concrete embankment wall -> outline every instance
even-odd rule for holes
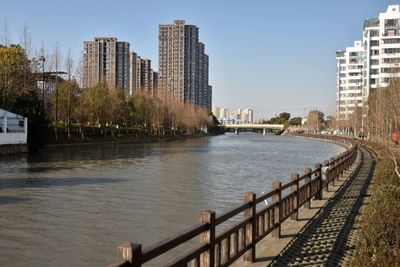
[[[12,144],[8,145],[0,145],[0,156],[8,155],[12,154],[21,153],[26,153],[28,152],[28,148],[26,144]]]

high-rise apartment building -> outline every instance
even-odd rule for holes
[[[137,72],[137,68],[136,70],[137,64],[136,66],[137,54],[134,52],[130,52],[129,55],[129,86],[128,95],[132,95],[136,92],[136,88],[137,78],[136,79]]]
[[[336,76],[337,84],[336,96],[337,114],[337,119],[347,119],[349,115],[353,113],[355,109],[363,104],[363,84],[364,48],[362,45],[362,41],[355,41],[354,46],[345,48],[345,51],[340,51],[336,53],[337,77]]]
[[[225,118],[229,118],[230,114],[229,116],[229,109],[225,108],[221,108],[220,111],[220,116],[222,119]]]
[[[197,65],[198,71],[198,80],[195,97],[195,102],[202,106],[207,107],[208,110],[212,109],[211,108],[211,99],[208,98],[211,97],[211,90],[210,93],[211,88],[208,84],[209,79],[208,74],[209,76],[209,59],[207,54],[205,54],[205,46],[202,42],[198,43],[198,63],[197,61],[198,67]]]
[[[140,88],[142,92],[151,93],[151,78],[152,80],[151,73],[152,72],[151,65],[151,60],[142,58],[141,61],[141,81]]]
[[[158,91],[158,72],[154,71],[151,68],[151,94],[153,98],[159,98]]]
[[[389,5],[385,13],[380,13],[378,19],[369,19],[365,21],[364,26],[363,39],[365,51],[365,60],[366,66],[365,81],[367,97],[370,92],[379,87],[384,87],[388,85],[390,77],[400,77],[400,71],[399,67],[400,61],[400,12],[399,5]]]
[[[83,84],[84,88],[93,86],[101,81],[105,82],[111,87],[122,88],[127,94],[129,86],[129,52],[130,46],[128,42],[118,42],[116,38],[95,38],[94,41],[84,41],[84,71]]]
[[[157,86],[158,82],[154,83],[153,78],[154,80],[154,72],[151,67],[151,60],[142,58],[140,56],[136,56],[135,67],[135,87],[133,91],[133,93],[144,93],[149,95],[153,97],[157,97],[154,94],[155,89],[154,86]]]
[[[208,57],[204,52],[204,44],[199,42],[199,29],[194,25],[186,25],[184,20],[175,20],[173,24],[159,25],[159,86],[165,98],[172,99],[183,102],[189,102],[206,107],[209,110],[211,110],[211,87],[208,83]]]
[[[337,62],[342,60],[342,63],[338,63],[337,76],[337,112],[338,118],[345,119],[353,112],[355,103],[352,101],[357,101],[358,106],[365,105],[369,95],[376,89],[380,87],[388,86],[390,78],[400,77],[400,10],[399,5],[389,5],[386,12],[379,14],[378,18],[369,19],[365,20],[363,30],[363,36],[361,56],[359,56],[360,51],[358,46],[352,53],[357,53],[356,59],[362,57],[362,64],[352,62],[347,60],[355,60],[350,55],[346,56],[346,52],[337,52],[336,56]],[[356,73],[355,68],[362,72],[361,78],[362,80],[362,101],[361,105],[359,95],[355,96],[351,96],[347,94],[359,94],[359,83],[343,85],[345,71],[339,67],[347,67],[346,80],[360,80],[360,75]],[[342,98],[344,93],[349,97],[356,97],[356,99],[348,99],[347,102]],[[349,91],[354,90],[350,87],[355,85],[358,89],[354,92]],[[347,88],[347,92],[340,93],[343,88]],[[351,72],[353,76],[349,76]]]
[[[233,117],[234,119],[246,124],[247,123],[253,123],[253,110],[248,108],[245,109],[239,108],[233,112]]]

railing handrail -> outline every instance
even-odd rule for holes
[[[144,263],[182,244],[188,241],[197,236],[201,233],[205,231],[209,230],[209,224],[201,224],[196,226],[192,227],[177,234],[173,238],[168,238],[160,242],[154,244],[143,250],[141,263]]]
[[[316,164],[314,169],[307,169],[303,175],[295,174],[290,182],[284,184],[280,183],[275,184],[276,188],[258,197],[250,192],[246,193],[244,203],[228,211],[217,217],[213,211],[204,211],[213,217],[212,221],[200,223],[158,243],[153,244],[142,251],[141,245],[133,244],[127,247],[127,242],[119,247],[119,262],[109,265],[114,267],[121,266],[139,266],[200,235],[203,243],[181,256],[166,266],[180,266],[193,260],[197,261],[197,266],[214,266],[215,262],[217,266],[226,266],[244,254],[246,258],[254,261],[255,253],[255,244],[266,235],[272,232],[274,236],[279,237],[281,224],[289,217],[297,219],[298,209],[305,205],[309,207],[310,202],[313,197],[320,199],[322,195],[322,190],[340,176],[354,161],[357,154],[357,144],[351,139],[326,135],[307,135],[302,136],[329,140],[337,142],[345,143],[350,147],[346,151],[322,164]],[[215,234],[215,227],[244,212],[244,218],[219,234]],[[256,205],[272,197],[272,202],[260,210],[256,211]],[[322,167],[327,168],[326,180],[322,180]],[[230,252],[231,247],[231,236],[235,240],[233,253]],[[291,192],[282,196],[282,192],[290,188]],[[214,255],[214,246],[218,247],[218,255]],[[214,264],[208,261],[216,256]],[[225,239],[228,245],[221,245]],[[239,252],[239,241],[242,245]],[[303,185],[298,184],[304,180]],[[245,254],[250,250],[250,254]]]

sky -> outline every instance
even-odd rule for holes
[[[213,106],[225,107],[231,110],[238,108],[253,108],[256,118],[269,118],[283,112],[289,112],[293,116],[304,116],[312,109],[318,108],[328,115],[335,113],[336,77],[335,52],[353,45],[353,41],[362,39],[363,23],[365,19],[378,17],[379,13],[386,11],[388,5],[400,3],[395,1],[377,0],[293,0],[282,1],[262,0],[158,0],[129,1],[125,0],[71,0],[67,1],[51,0],[0,0],[0,16],[1,30],[6,23],[13,43],[20,43],[22,26],[27,24],[32,40],[32,47],[39,50],[43,43],[46,51],[52,51],[57,45],[64,57],[69,49],[77,62],[83,48],[83,41],[91,40],[95,37],[116,37],[120,41],[129,41],[132,49],[142,57],[152,59],[152,69],[158,70],[158,24],[172,24],[174,19],[182,19],[191,24],[199,27],[199,40],[205,44],[206,52],[209,56],[209,82],[213,89]]]

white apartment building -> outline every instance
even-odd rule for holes
[[[384,87],[388,85],[390,77],[400,77],[399,65],[400,61],[400,12],[399,5],[389,5],[385,13],[380,13],[378,19],[367,19],[364,24],[363,40],[365,52],[365,61],[366,65],[365,80],[365,89],[366,96],[367,98],[370,92],[379,87]]]
[[[245,109],[239,108],[232,113],[234,119],[240,120],[241,123],[253,123],[253,110],[248,108]]]
[[[353,47],[348,47],[343,51],[336,52],[337,78],[336,76],[337,83],[336,94],[337,116],[338,119],[347,119],[350,114],[352,114],[357,107],[361,107],[363,103],[363,81],[364,49],[362,45],[362,41],[355,41]]]
[[[217,119],[221,121],[221,120],[229,118],[229,109],[225,108],[221,108],[216,106],[212,109],[213,114]]]
[[[10,112],[0,108],[0,146],[4,145],[19,144],[27,144],[28,119],[19,115]]]
[[[229,109],[225,108],[221,108],[220,111],[220,117],[223,118],[229,118],[230,114],[229,116]]]
[[[400,77],[400,10],[399,5],[389,5],[386,12],[379,14],[378,18],[369,19],[365,20],[363,30],[362,52],[361,57],[358,41],[352,47],[346,48],[346,51],[340,51],[336,53],[337,69],[337,117],[340,119],[346,119],[354,110],[356,105],[361,106],[367,101],[369,95],[377,88],[388,86],[390,78],[396,77]],[[362,74],[362,89],[361,102],[360,104],[359,87],[360,71]],[[362,64],[359,64],[359,58],[362,58]]]

